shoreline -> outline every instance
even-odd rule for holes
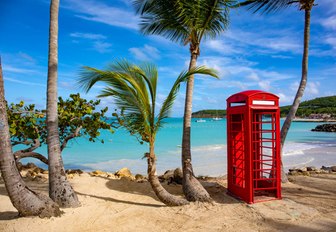
[[[292,120],[295,122],[327,122],[325,123],[332,122],[336,122],[336,119],[317,119],[301,118],[296,118]]]
[[[283,156],[283,160],[286,171],[290,168],[299,168],[306,165],[320,167],[323,165],[331,166],[336,165],[336,144],[335,142],[328,144],[318,144],[297,142],[285,144],[285,155]],[[222,176],[227,174],[227,153],[225,144],[216,144],[218,145],[194,147],[192,150],[193,154],[193,168],[196,176],[204,176],[215,177]],[[108,172],[114,172],[125,167],[129,168],[132,172],[146,175],[147,165],[146,161],[139,158],[137,159],[122,159],[110,160],[94,163],[75,165],[65,165],[67,169],[76,169],[78,168],[88,172],[96,170],[100,170]],[[162,155],[158,154],[157,167],[157,174],[162,175],[165,171],[181,167],[181,159],[180,155],[166,154]],[[175,154],[178,154],[178,149]]]

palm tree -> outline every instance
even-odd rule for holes
[[[0,166],[2,177],[5,183],[6,188],[11,201],[13,205],[18,211],[20,216],[37,216],[44,217],[59,216],[61,213],[57,204],[52,201],[51,199],[44,195],[36,193],[28,188],[24,182],[16,166],[11,146],[7,114],[5,97],[4,96],[4,83],[2,73],[1,59],[0,61],[0,139]]]
[[[140,140],[149,144],[149,152],[145,154],[148,166],[147,172],[149,181],[157,197],[165,204],[171,206],[183,205],[189,203],[184,199],[180,198],[170,194],[163,188],[155,174],[156,170],[156,157],[154,149],[155,141],[157,132],[164,122],[163,121],[168,115],[178,91],[181,83],[185,81],[193,74],[207,74],[217,77],[213,70],[202,67],[197,67],[187,72],[182,72],[175,82],[167,97],[163,102],[158,114],[156,114],[156,94],[158,75],[156,67],[148,64],[147,65],[137,66],[126,61],[121,61],[111,65],[107,70],[100,70],[88,67],[85,68],[79,81],[80,85],[87,91],[97,82],[103,82],[108,84],[98,97],[102,97],[113,96],[117,107],[123,112],[122,120],[119,120],[120,124],[128,130],[132,135],[138,135]]]
[[[49,47],[48,66],[47,100],[47,136],[49,168],[49,197],[52,199],[62,207],[76,207],[80,205],[77,196],[69,182],[67,180],[61,155],[58,125],[57,96],[57,76],[58,54],[58,22],[59,0],[51,0],[50,9]]]
[[[281,129],[281,153],[282,153],[287,134],[299,106],[306,86],[308,73],[308,58],[310,34],[310,19],[311,11],[314,5],[315,0],[251,0],[240,3],[240,6],[247,6],[255,12],[260,10],[266,13],[273,12],[286,7],[293,5],[298,5],[300,10],[304,10],[305,14],[304,33],[304,41],[302,61],[302,67],[301,80],[296,94],[293,102],[290,108],[289,112]],[[289,182],[285,172],[282,164],[282,182]]]
[[[229,22],[229,8],[236,0],[168,0],[135,0],[134,3],[137,13],[141,15],[142,20],[140,24],[141,30],[144,34],[154,34],[161,35],[175,42],[185,45],[189,44],[190,56],[189,71],[196,67],[197,59],[200,54],[200,45],[203,39],[208,38],[214,38],[227,29]],[[194,174],[191,161],[191,152],[190,145],[192,104],[192,100],[194,83],[194,76],[192,75],[188,80],[186,90],[183,128],[182,149],[183,186],[184,194],[189,201],[202,201],[207,202],[211,201],[210,196],[195,177]]]

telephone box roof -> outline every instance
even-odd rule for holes
[[[230,102],[245,101],[250,98],[252,98],[257,95],[261,95],[266,96],[277,99],[279,99],[279,97],[277,95],[267,92],[259,90],[246,90],[248,91],[244,91],[231,95],[228,99],[227,97],[227,102]]]

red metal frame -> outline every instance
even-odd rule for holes
[[[280,123],[279,98],[273,94],[257,90],[251,90],[238,93],[231,96],[227,99],[227,123],[228,173],[228,193],[237,197],[248,203],[253,203],[266,200],[281,199],[281,189],[280,130]]]

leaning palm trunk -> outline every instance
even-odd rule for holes
[[[189,202],[182,198],[180,198],[171,194],[167,191],[164,189],[155,173],[156,173],[156,157],[154,151],[154,144],[150,144],[150,153],[147,153],[147,158],[148,168],[147,173],[148,171],[148,178],[152,188],[156,195],[159,199],[161,201],[165,204],[169,206],[176,206],[185,205],[189,203]]]
[[[188,201],[196,201],[209,202],[211,201],[211,197],[201,184],[195,177],[193,171],[191,160],[191,147],[190,143],[191,139],[191,125],[192,105],[192,101],[194,82],[194,75],[191,75],[187,82],[185,103],[184,116],[183,130],[182,147],[182,157],[183,179],[183,191]],[[189,68],[189,70],[194,69],[196,65],[198,54],[198,49],[190,49],[191,53],[191,58]]]
[[[16,166],[16,163],[14,159],[11,146],[6,106],[4,95],[4,86],[2,74],[1,61],[0,62],[0,139],[0,166],[2,177],[5,183],[6,188],[11,201],[13,205],[18,211],[20,216],[37,216],[44,217],[59,216],[61,213],[57,204],[52,201],[51,199],[44,195],[34,192],[27,187],[22,178]]]
[[[308,7],[305,11],[305,17],[304,38],[304,46],[302,62],[302,76],[300,84],[295,97],[292,105],[283,125],[281,129],[281,150],[283,154],[283,148],[289,128],[290,128],[292,120],[294,119],[302,97],[306,86],[307,81],[308,67],[308,53],[309,49],[310,29],[310,16],[311,8]],[[283,164],[282,166],[282,181],[284,182],[288,182],[288,179],[284,170]]]
[[[59,138],[58,125],[57,96],[57,76],[58,54],[57,50],[58,42],[58,22],[59,0],[51,0],[50,11],[50,20],[49,43],[48,75],[47,94],[47,135],[49,170],[49,196],[62,207],[76,207],[80,205],[76,194],[70,184],[67,180],[61,155],[60,142]]]

